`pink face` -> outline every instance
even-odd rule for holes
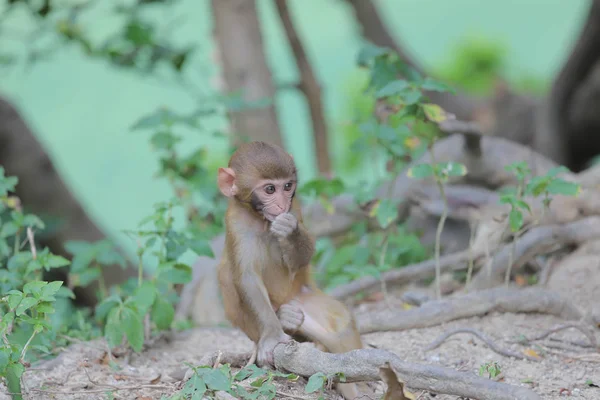
[[[252,201],[262,205],[262,214],[267,220],[272,221],[280,214],[289,212],[291,207],[292,198],[296,188],[296,183],[294,180],[284,179],[280,180],[261,180],[256,186],[253,191],[253,197]]]

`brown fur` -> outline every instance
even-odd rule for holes
[[[268,356],[277,344],[291,340],[284,331],[276,313],[281,306],[297,299],[305,319],[299,328],[294,330],[295,338],[312,340],[328,351],[337,353],[362,348],[362,342],[351,313],[342,303],[326,295],[318,289],[311,278],[310,260],[314,252],[315,239],[304,227],[300,207],[297,200],[290,194],[286,211],[294,215],[297,221],[297,228],[287,237],[278,237],[269,230],[271,223],[246,203],[253,195],[252,191],[271,180],[296,180],[296,168],[292,158],[281,148],[262,142],[253,142],[240,147],[230,160],[228,169],[220,169],[219,174],[219,188],[230,199],[226,215],[226,233],[225,250],[218,268],[218,277],[222,293],[226,317],[235,326],[241,329],[257,346],[257,363],[267,364]],[[340,384],[339,388],[345,398],[355,398],[359,394],[355,384]]]

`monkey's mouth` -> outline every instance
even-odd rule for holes
[[[272,222],[280,215],[289,212],[289,210],[284,210],[280,212],[274,213],[268,212],[267,210],[263,208],[262,212],[261,212],[263,217],[270,222]]]

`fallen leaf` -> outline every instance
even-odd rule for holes
[[[161,375],[160,373],[157,377],[151,380],[150,381],[151,384],[157,384],[159,381],[160,383]]]
[[[399,379],[397,375],[396,371],[394,371],[389,362],[386,362],[384,366],[379,368],[379,374],[382,379],[387,386],[386,392],[382,400],[415,400],[415,396],[411,393],[405,390],[404,386],[405,386],[404,382]]]
[[[528,348],[524,350],[523,353],[529,356],[534,357],[540,359],[542,358],[536,351],[530,348]]]

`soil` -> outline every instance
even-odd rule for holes
[[[515,342],[521,335],[530,336],[537,335],[565,322],[554,316],[530,314],[493,313],[485,316],[458,320],[436,327],[398,332],[373,333],[362,336],[366,344],[391,351],[408,361],[443,366],[476,374],[484,363],[496,362],[501,368],[500,379],[506,383],[530,387],[544,399],[561,399],[565,398],[600,399],[600,353],[589,347],[582,347],[581,343],[589,343],[584,335],[576,329],[563,330],[527,346]],[[132,399],[139,400],[167,398],[182,387],[177,378],[186,367],[184,363],[196,363],[204,355],[220,350],[230,352],[250,352],[253,345],[240,331],[228,328],[198,328],[176,334],[173,341],[162,340],[145,352],[115,359],[120,369],[114,370],[107,364],[105,346],[101,340],[85,343],[75,343],[54,359],[28,369],[23,378],[27,399]],[[546,285],[569,298],[583,311],[600,312],[600,241],[583,246],[556,266]],[[436,349],[429,351],[423,350],[441,334],[457,326],[476,329],[492,339],[499,347],[519,353],[529,349],[540,356],[540,361],[518,360],[497,354],[478,338],[465,333],[452,336]],[[277,399],[317,399],[318,395],[305,393],[306,378],[300,378],[294,382],[277,379]],[[442,400],[461,399],[455,396],[441,395],[412,391],[416,398]],[[324,393],[327,399],[340,398],[332,389]],[[379,399],[383,391],[383,384],[378,383]],[[0,400],[9,399],[8,395],[0,393]],[[376,307],[386,307],[381,301]],[[113,391],[116,387],[124,390]]]

